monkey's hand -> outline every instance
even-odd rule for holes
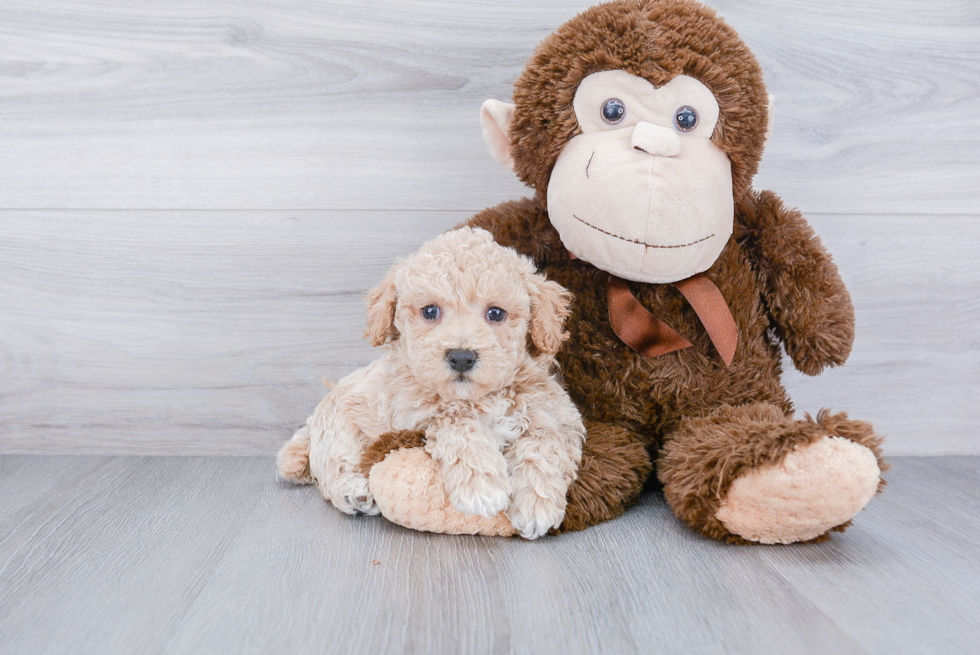
[[[737,215],[743,222],[736,229],[736,237],[754,259],[762,284],[763,292],[773,326],[798,370],[809,375],[816,375],[826,367],[839,365],[845,362],[851,350],[854,336],[854,311],[849,294],[830,255],[798,209],[787,209],[777,195],[769,191],[749,193],[739,204]]]

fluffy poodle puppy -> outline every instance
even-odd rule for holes
[[[368,448],[387,435],[412,429],[425,433],[425,449],[440,468],[450,502],[461,513],[492,517],[503,511],[515,529],[526,538],[537,538],[563,521],[568,486],[577,476],[585,433],[582,417],[552,373],[554,357],[567,335],[563,326],[569,311],[570,293],[537,273],[530,259],[495,243],[487,231],[465,227],[434,238],[408,259],[396,263],[379,286],[368,295],[367,334],[374,346],[386,346],[381,358],[341,380],[324,399],[307,422],[280,451],[278,461],[281,476],[296,483],[315,483],[325,498],[348,514],[378,514],[361,461]]]

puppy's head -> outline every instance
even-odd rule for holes
[[[487,231],[464,227],[434,238],[411,257],[394,265],[381,284],[369,293],[367,335],[375,346],[389,343],[393,353],[407,362],[420,382],[446,399],[476,398],[510,384],[520,366],[532,359],[539,365],[548,365],[568,335],[563,328],[572,297],[564,288],[537,273],[530,259],[496,244]]]

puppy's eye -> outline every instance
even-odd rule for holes
[[[421,314],[422,318],[428,321],[432,321],[436,320],[440,317],[441,313],[440,308],[435,305],[427,305],[421,309]]]
[[[616,98],[610,98],[605,101],[601,109],[601,114],[604,121],[609,124],[617,124],[623,120],[626,111],[625,104],[620,100]]]
[[[689,106],[682,106],[675,112],[674,121],[675,127],[682,132],[690,132],[695,128],[698,122],[698,115],[695,109]]]
[[[507,316],[506,311],[498,307],[491,307],[486,314],[486,319],[491,322],[496,323],[502,322]]]

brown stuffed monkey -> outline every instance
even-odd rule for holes
[[[771,105],[757,61],[739,37],[714,12],[690,0],[623,0],[599,5],[572,19],[543,41],[515,85],[513,105],[487,100],[481,114],[484,139],[494,159],[510,168],[536,192],[534,197],[505,203],[479,213],[467,223],[490,231],[497,242],[530,256],[545,275],[569,289],[576,299],[567,326],[571,337],[558,355],[562,380],[586,420],[587,438],[577,480],[570,486],[562,530],[577,530],[619,516],[637,497],[654,468],[670,507],[682,521],[705,536],[736,542],[788,543],[818,539],[846,527],[883,484],[880,439],[869,424],[826,412],[799,421],[781,381],[781,344],[799,370],[812,376],[846,361],[853,341],[855,314],[835,264],[800,212],[785,207],[774,193],[751,188],[771,123]],[[381,441],[370,455],[370,484],[383,515],[409,527],[449,532],[455,510],[441,498],[420,498],[417,489],[432,489],[439,473],[414,446],[421,437],[403,434]],[[508,525],[498,515],[467,531],[508,535]]]

